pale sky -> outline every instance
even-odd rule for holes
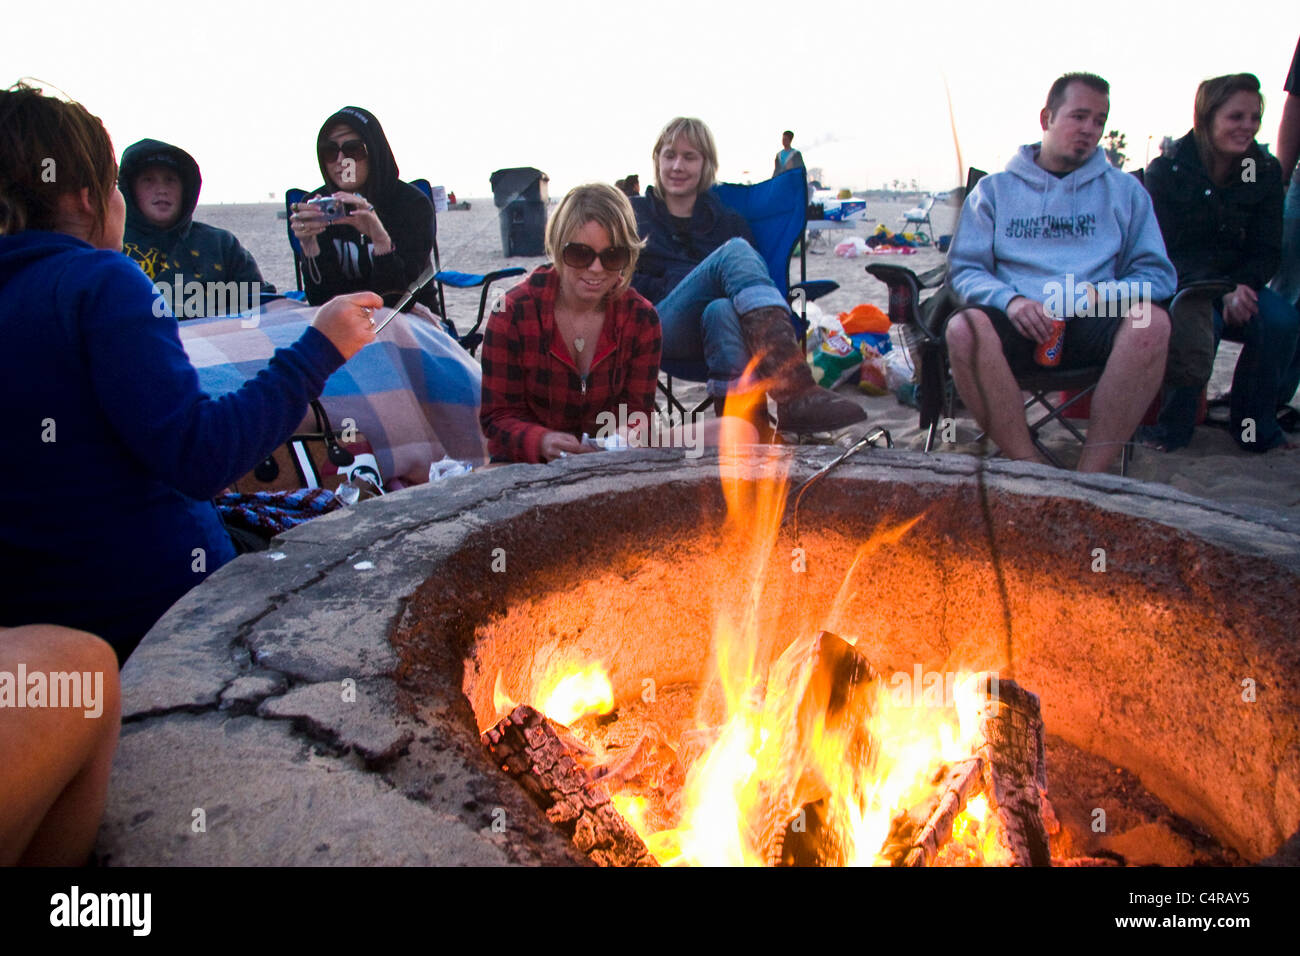
[[[315,187],[321,179],[312,151],[322,120],[344,104],[368,107],[385,126],[404,178],[425,177],[465,197],[488,196],[490,171],[505,166],[534,165],[550,174],[553,197],[581,182],[640,174],[643,186],[652,182],[651,148],[662,124],[675,115],[696,115],[710,124],[719,145],[720,178],[737,181],[769,177],[782,130],[790,127],[809,167],[823,167],[827,187],[876,188],[898,178],[945,190],[959,182],[943,82],[949,81],[964,164],[1000,169],[1019,144],[1039,139],[1037,117],[1052,79],[1070,69],[1097,72],[1112,85],[1110,122],[1128,136],[1130,165],[1141,165],[1165,133],[1178,136],[1189,130],[1195,86],[1206,77],[1247,70],[1259,75],[1267,101],[1260,142],[1275,141],[1285,75],[1300,35],[1300,7],[1292,0],[1251,2],[964,2],[957,0],[662,1],[628,7],[615,0],[459,0],[453,3],[321,2],[306,4],[240,0],[122,7],[84,0],[5,5],[3,84],[34,76],[78,99],[105,122],[118,153],[143,136],[171,142],[194,154],[204,175],[202,201],[265,201],[290,186]]]

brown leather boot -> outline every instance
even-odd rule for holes
[[[770,392],[777,403],[778,430],[800,433],[836,430],[867,419],[865,410],[855,402],[817,386],[796,338],[789,311],[781,307],[764,307],[740,315],[741,332],[751,355],[761,355],[754,372],[761,378],[771,380]]]
[[[769,416],[766,395],[760,395],[754,403],[750,404],[742,417],[752,425],[758,434],[759,443],[772,443],[774,436],[774,431]],[[713,401],[715,414],[719,417],[723,416],[725,412],[726,398],[714,396]],[[733,414],[737,413],[733,406]]]

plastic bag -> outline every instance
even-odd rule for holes
[[[842,257],[849,258],[855,258],[865,253],[867,248],[865,240],[860,237],[852,236],[847,239],[839,243],[835,247],[835,254]]]
[[[896,349],[890,351],[885,357],[886,361],[885,370],[885,381],[887,389],[891,392],[897,393],[903,385],[911,383],[915,380],[916,373],[909,355],[905,349]]]
[[[862,303],[847,312],[840,313],[838,317],[842,328],[847,334],[852,335],[863,333],[889,333],[891,324],[887,314],[877,307],[869,303]]]
[[[472,471],[474,465],[470,462],[457,460],[444,456],[441,460],[431,463],[429,470],[429,481],[433,482]]]

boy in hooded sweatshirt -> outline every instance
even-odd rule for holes
[[[1129,439],[1162,382],[1169,330],[1168,313],[1154,303],[1169,299],[1175,292],[1176,274],[1168,258],[1149,197],[1137,179],[1110,165],[1099,143],[1109,111],[1109,84],[1093,74],[1071,73],[1057,79],[1040,114],[1042,143],[1022,146],[1003,172],[983,178],[967,199],[949,257],[949,282],[964,306],[949,319],[946,336],[954,380],[967,408],[1008,458],[1045,462],[1030,438],[1016,375],[1033,371],[1037,346],[1055,335],[1055,320],[1066,321],[1059,369],[1105,366],[1092,400],[1092,416],[1078,470],[1107,471]]]
[[[119,187],[127,202],[123,251],[139,265],[161,293],[177,319],[233,314],[258,307],[260,291],[275,292],[274,287],[264,281],[256,262],[230,231],[192,220],[202,185],[198,164],[185,150],[156,140],[144,139],[130,146],[124,153],[119,173]]]

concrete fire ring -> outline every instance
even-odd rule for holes
[[[123,669],[123,729],[95,855],[105,865],[309,865],[572,864],[584,862],[515,784],[495,769],[482,751],[471,707],[460,689],[465,648],[412,618],[431,582],[454,579],[467,607],[490,613],[492,586],[478,594],[464,565],[467,543],[483,544],[497,526],[527,527],[555,505],[620,500],[656,489],[717,486],[720,460],[711,454],[691,461],[677,451],[646,450],[574,457],[546,466],[508,466],[417,487],[323,516],[275,540],[270,551],[240,557],[184,597],[153,628]],[[1039,466],[959,456],[867,451],[839,467],[804,503],[803,519],[815,521],[819,504],[849,482],[936,498],[980,486],[987,498],[1036,506],[1049,501],[1086,509],[1100,520],[1133,519],[1197,557],[1199,548],[1249,564],[1257,581],[1276,580],[1276,600],[1294,623],[1300,570],[1300,520],[1274,512],[1217,505],[1162,486],[1110,476],[1081,476]],[[1266,792],[1223,808],[1198,808],[1217,828],[1216,836],[1253,861],[1294,850],[1300,821],[1300,668],[1294,630],[1225,650],[1258,685],[1259,705],[1228,718],[1251,726],[1215,751],[1215,759],[1246,764],[1257,758],[1274,767],[1240,772],[1271,777]],[[810,447],[758,453],[789,457],[795,483],[835,457],[838,448]],[[392,642],[397,632],[420,633],[427,646],[417,667]],[[1113,676],[1122,701],[1137,675]],[[1181,812],[1185,796],[1174,786],[1163,798]],[[448,628],[472,627],[462,607]],[[1241,743],[1256,740],[1271,749],[1262,757]],[[1074,727],[1072,733],[1085,746],[1090,730]],[[1206,776],[1233,770],[1204,767]]]

